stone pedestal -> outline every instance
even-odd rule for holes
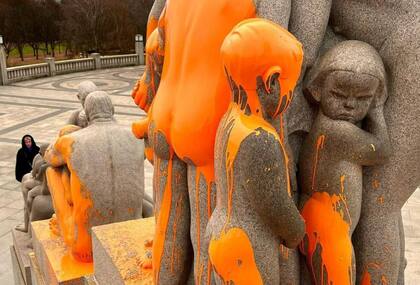
[[[143,268],[141,264],[145,259],[146,251],[145,242],[153,239],[155,227],[154,217],[150,218],[111,224],[92,228],[93,245],[94,269],[96,282],[100,285],[104,285],[111,284],[115,285],[124,284],[153,284],[152,268]]]
[[[33,251],[31,247],[31,239],[29,234],[14,230],[13,228],[12,232],[13,240],[13,246],[10,247],[10,250],[12,259],[14,276],[15,280],[15,284],[32,285],[31,279],[31,275],[29,254]]]
[[[41,273],[42,278],[45,284],[53,285],[62,284],[81,285],[85,284],[85,277],[93,274],[93,263],[83,263],[76,261],[68,250],[62,238],[51,233],[49,226],[49,220],[42,221],[32,222],[32,236],[33,248],[35,255],[35,259],[31,260],[32,276],[37,267]],[[43,284],[41,282],[33,285]]]

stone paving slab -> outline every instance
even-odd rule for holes
[[[108,91],[115,106],[116,117],[121,126],[127,128],[131,128],[131,123],[146,115],[136,107],[130,95],[136,80],[143,71],[143,67],[130,67],[126,68],[113,69],[70,74],[54,77],[16,83],[10,86],[0,86],[0,285],[14,284],[13,279],[12,264],[9,247],[12,242],[11,228],[23,222],[23,203],[19,184],[14,178],[15,157],[20,145],[21,137],[28,132],[33,135],[38,144],[53,141],[59,130],[65,123],[72,111],[80,107],[76,96],[78,84],[84,80],[92,80],[98,85],[100,89]],[[418,189],[403,208],[403,217],[406,234],[406,255],[408,262],[406,273],[406,285],[420,285],[420,191]],[[152,195],[152,184],[153,168],[149,163],[145,163],[145,186],[146,192]]]

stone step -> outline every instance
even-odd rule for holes
[[[31,278],[30,261],[29,257],[29,253],[33,252],[32,247],[31,239],[28,233],[21,232],[14,229],[12,229],[13,245],[11,248],[12,258],[13,264],[13,268],[15,279],[15,284],[22,284],[17,282],[16,277],[20,275],[22,276],[24,284],[27,285],[32,285]],[[16,260],[13,260],[14,257],[16,257]]]

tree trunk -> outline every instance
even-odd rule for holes
[[[17,49],[18,47],[19,56],[20,54],[21,61],[24,61],[23,50],[23,48],[22,44],[18,44]]]

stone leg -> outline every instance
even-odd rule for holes
[[[56,217],[59,222],[58,224],[66,225],[74,224],[72,223],[73,219],[72,208],[69,204],[67,198],[71,194],[65,194],[65,191],[70,187],[68,185],[64,185],[65,182],[70,180],[67,172],[60,168],[55,168],[51,167],[47,169],[46,174],[49,188],[51,193],[52,203],[54,207],[55,211]],[[68,229],[73,229],[73,227],[63,227],[59,231],[66,243],[67,244],[71,243],[73,236],[73,232],[67,232]]]
[[[187,169],[186,164],[177,157],[169,148],[164,138],[161,137],[155,141],[154,149],[160,149],[155,153],[154,160],[154,172],[153,183],[155,207],[156,229],[153,245],[153,267],[155,284],[186,284],[188,278],[191,270],[192,254],[192,248],[189,234],[190,220],[190,209],[188,197],[187,178]],[[163,148],[168,151],[162,151]]]
[[[27,206],[27,202],[28,192],[35,187],[39,185],[40,185],[40,181],[35,180],[32,176],[30,172],[23,177],[22,182],[22,188],[21,186],[24,204],[24,224],[18,226],[14,229],[24,232],[28,232],[29,226],[29,218],[30,214],[28,209]]]
[[[213,284],[211,265],[208,256],[208,241],[205,240],[206,236],[206,227],[215,205],[216,192],[215,185],[212,178],[213,170],[209,168],[201,167],[196,167],[192,165],[188,165],[188,185],[191,207],[191,228],[190,230],[191,238],[194,250],[194,276],[195,284]]]

